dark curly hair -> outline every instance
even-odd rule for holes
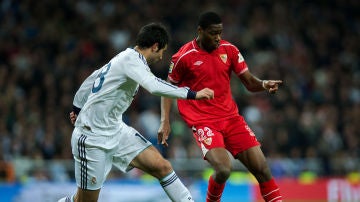
[[[211,25],[215,24],[219,24],[223,22],[222,21],[220,17],[217,13],[210,11],[202,13],[199,17],[198,24],[202,29],[206,29]]]
[[[135,42],[138,47],[143,48],[148,48],[152,46],[153,44],[158,43],[158,46],[159,50],[163,48],[168,44],[169,40],[169,35],[165,27],[165,26],[160,23],[151,23],[146,25],[141,28],[138,34]]]

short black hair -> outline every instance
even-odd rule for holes
[[[217,24],[221,24],[222,22],[221,18],[220,17],[217,13],[210,11],[202,13],[199,17],[198,24],[202,29],[207,29],[210,25]]]
[[[169,35],[164,25],[160,23],[157,23],[153,22],[155,23],[150,23],[142,27],[139,32],[136,38],[135,45],[139,46],[141,48],[148,48],[152,46],[153,44],[158,43],[158,46],[159,50],[162,49],[168,44],[169,40]]]

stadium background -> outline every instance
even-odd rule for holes
[[[171,43],[162,62],[153,66],[153,72],[165,80],[170,57],[182,44],[196,37],[197,15],[204,10],[215,10],[223,17],[224,29],[223,38],[238,46],[253,73],[261,78],[281,79],[285,82],[278,94],[270,95],[265,93],[249,94],[237,80],[233,78],[232,89],[239,109],[255,132],[269,161],[274,176],[278,179],[285,196],[290,200],[360,201],[360,70],[359,66],[360,44],[360,0],[323,0],[311,1],[305,0],[289,1],[251,0],[197,1],[189,0],[75,1],[67,0],[57,1],[3,0],[0,4],[0,144],[0,202],[32,200],[29,196],[40,197],[39,201],[53,201],[58,197],[75,190],[70,140],[72,127],[67,116],[71,109],[73,96],[83,80],[93,71],[123,49],[134,44],[134,38],[139,28],[146,23],[153,21],[164,22],[171,34]],[[199,151],[191,138],[191,134],[179,117],[174,106],[172,121],[172,132],[169,149],[159,148],[165,157],[171,160],[178,174],[193,191],[195,196],[201,201],[205,191],[207,177],[211,171],[206,163],[201,160]],[[129,201],[124,198],[128,192],[140,197],[139,201],[152,201],[150,193],[163,194],[158,184],[150,177],[136,170],[124,175],[114,170],[109,176],[110,184],[105,186],[101,196],[103,201]],[[155,142],[159,121],[159,98],[151,95],[142,89],[125,116],[125,121],[136,128],[149,139]],[[235,163],[235,171],[226,189],[224,201],[252,201],[257,199],[255,182],[239,163]],[[300,199],[288,192],[295,187],[310,191],[316,189],[317,197]],[[239,192],[244,198],[230,198]],[[334,187],[330,183],[341,184]],[[127,186],[132,191],[124,191]],[[342,191],[340,187],[349,187]]]

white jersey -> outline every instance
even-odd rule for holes
[[[73,105],[79,108],[82,108],[87,100],[89,95],[91,91],[91,89],[97,76],[101,69],[97,69],[89,76],[85,79],[76,93],[73,101]]]
[[[139,84],[152,94],[160,96],[164,96],[174,98],[187,98],[189,88],[179,88],[158,78],[152,74],[144,56],[132,48],[128,48],[110,60],[110,62],[94,72],[86,79],[80,87],[75,96],[73,104],[77,107],[82,108],[75,123],[76,127],[86,128],[89,132],[106,136],[111,136],[117,134],[123,124],[122,120],[122,114],[127,110],[139,88]]]

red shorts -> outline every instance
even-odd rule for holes
[[[218,122],[204,123],[197,125],[192,126],[193,133],[193,137],[195,138],[198,145],[201,149],[204,157],[209,150],[213,148],[219,148],[219,147],[227,149],[235,157],[237,154],[255,146],[260,145],[255,135],[245,121],[242,116],[239,116]]]

